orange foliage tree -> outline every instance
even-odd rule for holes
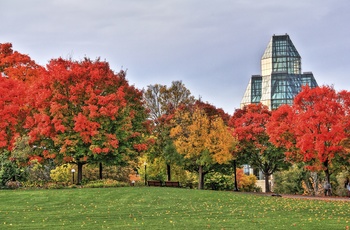
[[[332,167],[336,161],[342,164],[349,163],[349,154],[343,146],[344,140],[348,140],[350,136],[349,107],[350,103],[349,96],[349,92],[344,91],[337,93],[332,87],[326,86],[311,89],[306,85],[296,97],[293,106],[282,106],[273,112],[270,124],[268,126],[268,132],[270,136],[270,140],[277,145],[287,149],[286,156],[291,160],[304,162],[307,164],[307,168],[313,171],[318,171],[323,170],[327,180],[329,182]]]
[[[188,168],[193,168],[193,170],[198,172],[198,189],[204,189],[204,177],[215,164],[224,164],[229,162],[232,158],[232,152],[235,146],[236,141],[232,134],[232,130],[226,126],[221,117],[217,115],[210,117],[205,113],[205,111],[197,106],[189,111],[180,109],[176,111],[175,115],[172,121],[174,128],[171,129],[170,134],[174,141],[177,151],[184,156]]]

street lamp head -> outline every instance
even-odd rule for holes
[[[146,160],[144,163],[145,167],[147,164]]]
[[[74,173],[75,171],[74,167],[72,170],[71,168],[71,172]]]

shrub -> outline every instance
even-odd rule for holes
[[[72,178],[71,173],[71,169],[73,169],[73,165],[69,164],[64,164],[60,166],[57,166],[55,169],[51,170],[50,176],[53,181],[56,182],[60,182],[68,184],[71,180]]]
[[[62,189],[66,187],[64,183],[48,183],[44,186],[48,189]]]
[[[261,190],[261,188],[256,187],[256,183],[257,179],[255,175],[245,175],[242,168],[238,168],[236,172],[237,177],[238,189],[242,191],[249,192],[256,192]]]
[[[255,175],[246,175],[244,174],[241,179],[238,183],[238,186],[241,191],[251,192],[259,191],[261,190],[257,188],[256,183],[257,179]]]
[[[129,176],[131,173],[135,173],[133,169],[131,167],[125,166],[113,166],[103,165],[102,175],[104,179],[107,178],[119,181],[128,182],[129,180]],[[90,181],[95,181],[100,179],[99,176],[99,165],[97,164],[88,164],[84,166],[83,173],[83,180],[87,182]]]
[[[102,179],[104,180],[91,181],[84,185],[85,188],[100,188],[117,187],[124,187],[129,186],[129,184],[125,182],[121,182],[111,179]]]
[[[45,187],[48,182],[40,181],[25,181],[21,183],[24,188],[45,188]]]
[[[346,196],[348,195],[348,191],[346,187],[346,183],[348,178],[349,178],[349,172],[345,171],[341,172],[337,175],[336,175],[335,179],[336,183],[334,184],[332,184],[332,193],[335,195],[342,196]]]
[[[205,186],[207,189],[218,190],[232,190],[234,185],[233,182],[233,177],[228,175],[225,175],[221,173],[217,172],[213,172],[206,175],[205,180]]]
[[[153,175],[147,176],[148,181],[149,180],[156,180],[164,182],[166,179],[166,175],[164,174],[155,174],[157,175]]]
[[[30,161],[30,162],[29,166],[25,168],[25,173],[26,171],[27,178],[26,178],[29,183],[37,183],[38,181],[42,181],[45,183],[49,181],[50,181],[50,172],[53,168],[53,163],[54,162],[50,161],[43,163],[39,163],[37,159]]]
[[[304,177],[303,179],[305,173],[303,169],[299,168],[295,165],[288,170],[274,173],[274,186],[273,188],[274,192],[278,193],[287,194],[302,194],[304,193],[303,182]]]
[[[7,182],[16,180],[17,181],[21,181],[25,180],[26,176],[26,174],[23,168],[19,167],[19,166],[15,160],[10,158],[10,154],[8,151],[4,151],[0,156],[1,165],[0,166],[0,182],[2,186],[6,186]]]
[[[16,189],[20,187],[21,185],[21,183],[17,181],[8,181],[6,184],[6,186],[10,189]]]
[[[197,188],[198,186],[198,180],[197,175],[193,175],[193,173],[188,172],[186,173],[193,176],[189,176],[184,179],[181,179],[180,182],[182,186],[182,187],[187,188],[194,189],[192,188]]]

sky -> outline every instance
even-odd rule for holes
[[[114,71],[127,70],[127,78],[130,84],[140,89],[147,88],[148,85],[160,84],[170,86],[173,81],[182,81],[191,92],[193,96],[224,110],[231,115],[239,106],[251,75],[260,74],[260,59],[272,35],[288,34],[302,58],[302,72],[312,71],[319,85],[332,85],[337,90],[350,90],[350,0],[219,0],[215,1],[195,0],[13,0],[0,0],[0,43],[11,42],[14,50],[28,55],[39,64],[44,66],[51,60],[59,57],[80,60],[86,57],[93,59],[99,58],[108,62]]]

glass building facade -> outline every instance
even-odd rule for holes
[[[250,80],[242,100],[241,103],[241,107],[248,104],[255,103],[261,103],[268,106],[270,110],[276,109],[283,104],[292,104],[295,96],[300,92],[303,85],[308,85],[312,88],[317,87],[317,83],[312,73],[313,72],[301,72],[301,57],[290,39],[289,35],[273,35],[261,59],[261,75],[253,75]]]

